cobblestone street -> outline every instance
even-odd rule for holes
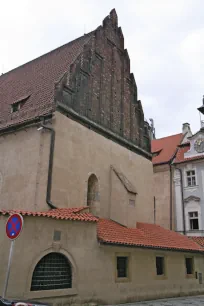
[[[200,296],[182,297],[176,298],[164,299],[151,301],[141,302],[131,303],[125,304],[125,306],[185,306],[183,305],[188,306],[193,305],[197,306],[204,305],[204,295]],[[122,306],[122,305],[118,305],[118,306]]]

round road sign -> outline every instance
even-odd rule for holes
[[[6,233],[9,239],[13,240],[17,238],[20,234],[22,230],[23,226],[23,218],[19,213],[18,215],[17,213],[10,216],[7,221],[6,228]]]

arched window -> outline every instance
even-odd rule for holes
[[[99,199],[99,193],[98,180],[95,174],[93,174],[89,177],[88,182],[88,186],[87,201],[87,205],[90,206],[92,205],[94,201],[98,201]]]
[[[46,255],[38,262],[35,268],[32,276],[31,291],[51,290],[56,289],[64,289],[72,287],[72,270],[71,265],[68,259],[62,254],[53,252]]]
[[[87,200],[87,206],[91,207],[90,208],[91,213],[92,213],[97,216],[100,214],[100,204],[99,189],[99,185],[98,180],[95,174],[91,174],[88,180]]]

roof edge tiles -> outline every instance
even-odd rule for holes
[[[79,208],[60,208],[42,212],[27,211],[21,210],[0,210],[0,215],[11,215],[15,213],[19,213],[23,216],[44,217],[56,219],[67,220],[79,221],[96,222],[98,221],[98,218],[94,216],[91,213],[87,212],[86,213],[87,207],[81,207]]]

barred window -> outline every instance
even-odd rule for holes
[[[71,265],[68,259],[62,254],[53,252],[48,254],[41,259],[36,266],[33,273],[31,287],[31,291],[51,290],[56,289],[62,289],[71,288],[72,286],[72,270]]]

